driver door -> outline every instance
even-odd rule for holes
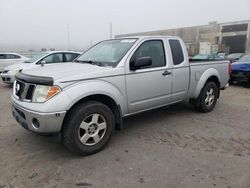
[[[171,98],[172,70],[168,69],[167,66],[165,54],[164,43],[162,40],[149,40],[145,41],[139,46],[130,59],[128,63],[135,62],[138,58],[145,57],[152,57],[152,65],[146,67],[142,67],[136,70],[128,70],[126,74],[127,93],[128,103],[128,107],[129,113],[133,113],[163,105],[169,102]]]

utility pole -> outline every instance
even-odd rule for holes
[[[112,22],[110,22],[110,39],[112,39]]]
[[[69,24],[67,24],[67,28],[68,40],[68,50],[70,50],[70,32],[69,34],[70,30],[69,32],[70,27],[69,29]]]

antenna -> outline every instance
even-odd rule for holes
[[[110,22],[110,39],[112,39],[112,22]]]
[[[70,27],[68,23],[67,25],[67,29],[68,39],[68,50],[70,50],[70,30],[69,32]]]

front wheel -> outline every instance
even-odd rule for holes
[[[199,111],[204,112],[208,112],[212,111],[216,104],[218,96],[219,89],[215,82],[207,82],[203,89],[201,91],[199,96],[195,101],[195,108]]]
[[[72,110],[69,113],[64,123],[62,131],[62,140],[67,149],[77,154],[84,155],[88,155],[93,154],[103,149],[106,145],[110,139],[115,123],[114,116],[111,110],[105,105],[99,102],[93,101],[88,101],[77,106]]]

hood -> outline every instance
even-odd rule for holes
[[[237,63],[233,63],[231,68],[233,72],[234,71],[250,71],[250,62],[235,62]]]
[[[35,76],[50,77],[52,77],[55,83],[66,82],[73,82],[78,80],[95,78],[97,77],[110,76],[120,74],[122,74],[123,70],[123,69],[119,68],[107,67],[102,67],[100,66],[83,63],[55,63],[57,64],[52,64],[48,65],[40,66],[36,68],[25,70],[22,71],[22,73]]]
[[[32,63],[19,63],[15,64],[5,67],[4,71],[5,70],[14,70],[18,68],[18,69],[22,69],[34,66],[34,64]]]

